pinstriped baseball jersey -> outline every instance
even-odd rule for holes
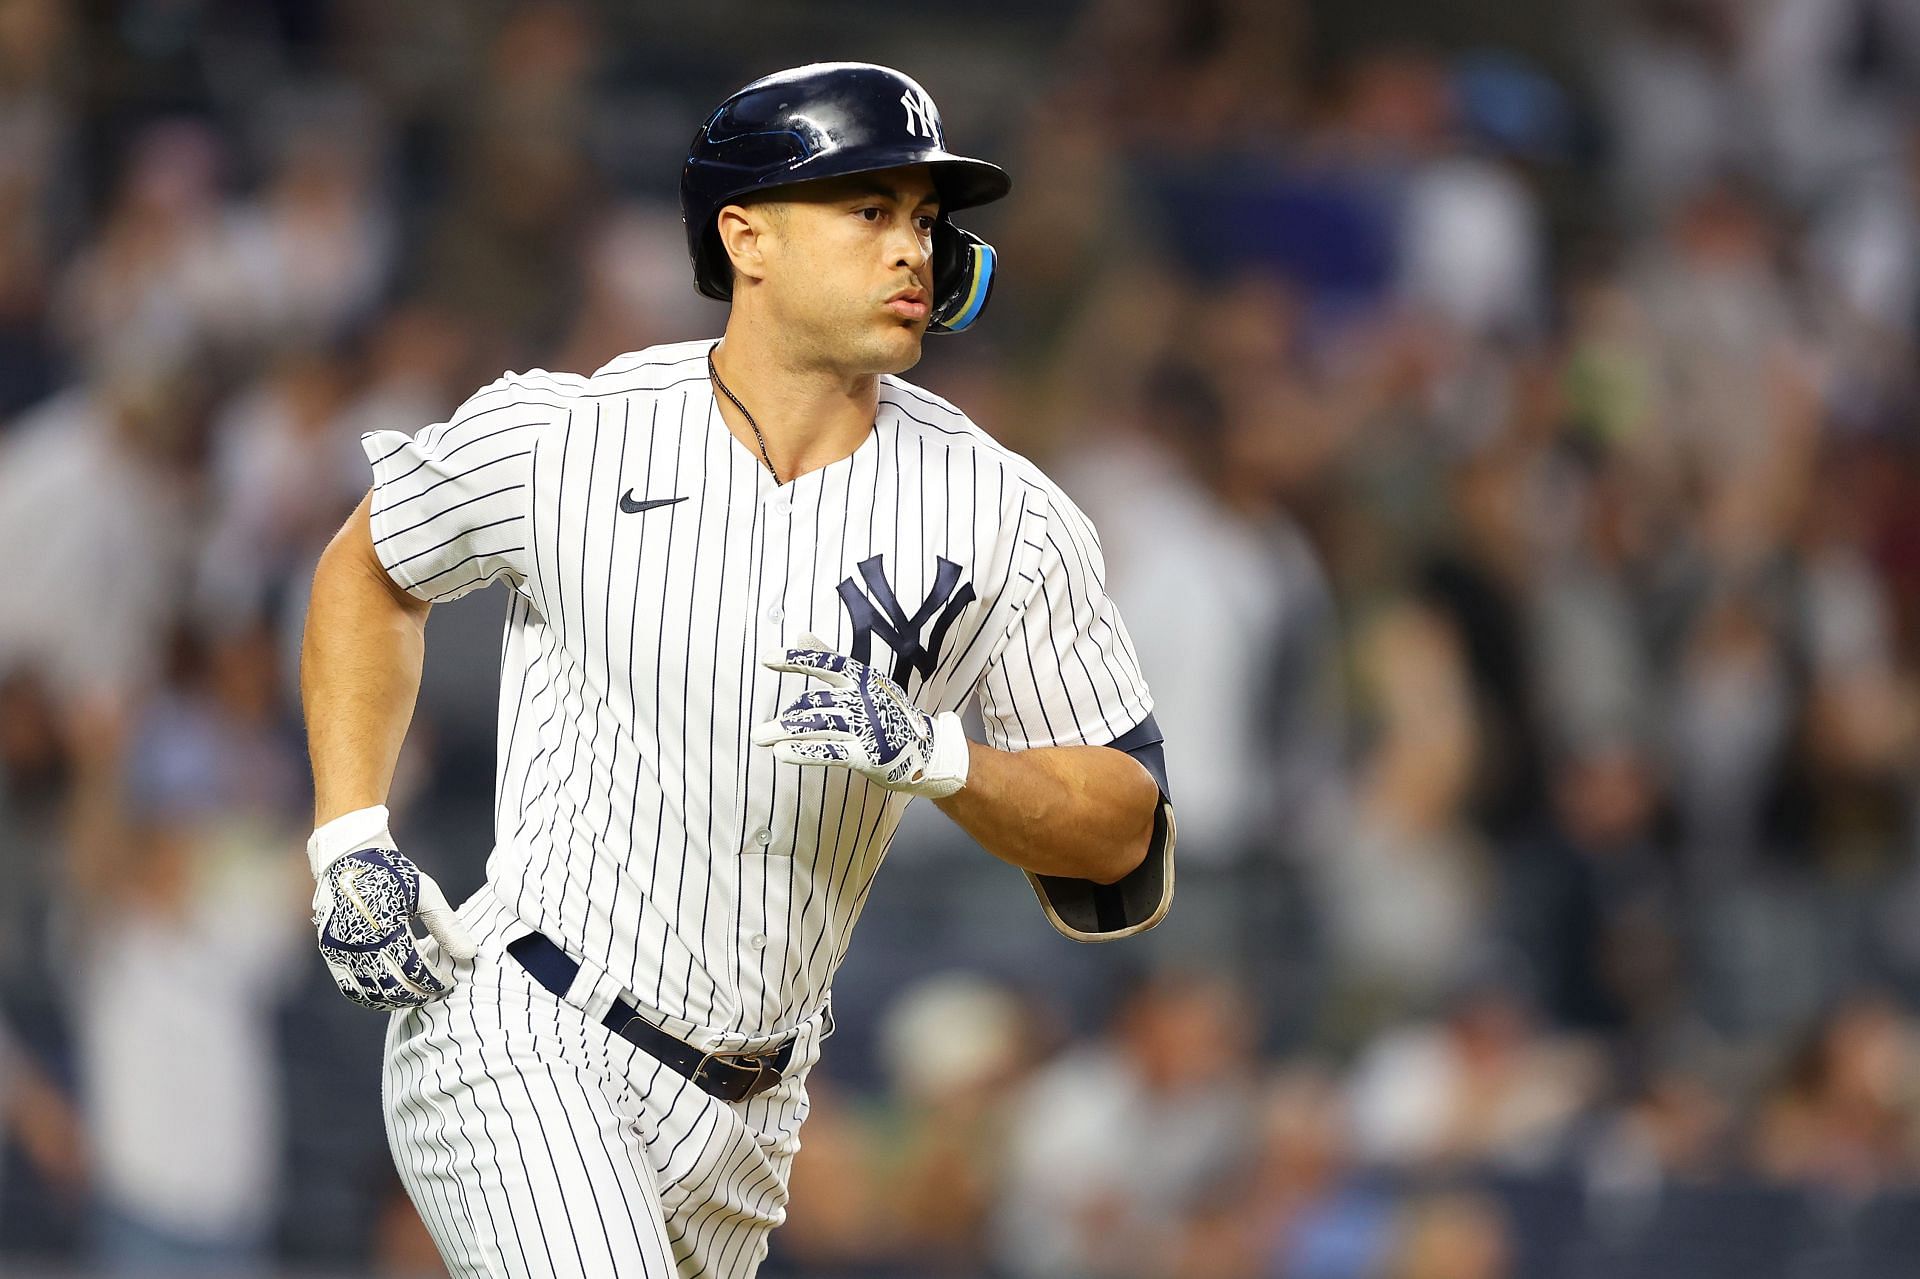
[[[371,524],[379,558],[395,581],[422,600],[449,600],[498,577],[513,589],[502,656],[495,846],[487,867],[488,890],[521,921],[544,932],[678,1036],[718,1049],[758,1048],[819,1017],[865,897],[908,800],[843,769],[778,765],[749,733],[814,684],[758,665],[763,652],[808,631],[890,673],[925,711],[958,710],[977,699],[989,744],[1005,749],[1114,741],[1147,716],[1152,704],[1130,640],[1104,588],[1099,543],[1087,519],[1034,464],[1000,446],[947,402],[895,377],[881,378],[876,423],[851,456],[782,485],[728,431],[717,409],[701,340],[622,355],[590,378],[540,372],[506,376],[415,437],[376,431],[362,440],[375,474]]]

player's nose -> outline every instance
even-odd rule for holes
[[[931,239],[923,235],[910,219],[902,226],[898,227],[889,239],[890,262],[893,266],[906,268],[919,276],[931,258]]]

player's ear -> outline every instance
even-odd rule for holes
[[[769,240],[777,222],[770,204],[757,202],[751,205],[731,204],[722,208],[717,216],[717,228],[720,241],[727,254],[736,277],[765,278]]]

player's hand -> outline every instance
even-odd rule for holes
[[[830,687],[801,695],[774,720],[756,726],[751,739],[758,746],[771,747],[776,760],[803,765],[835,765],[849,768],[888,789],[936,798],[953,794],[966,783],[970,751],[960,719],[950,711],[931,716],[913,704],[899,685],[866,664],[830,650],[824,641],[810,634],[764,657],[762,664],[774,672],[811,674]]]
[[[387,1011],[405,1010],[442,998],[453,988],[450,960],[470,960],[477,952],[475,941],[454,913],[436,882],[394,847],[384,805],[344,814],[315,831],[308,844],[309,861],[317,881],[312,908],[321,955],[341,992],[359,1005]],[[417,916],[438,944],[439,956],[414,935],[410,922]]]

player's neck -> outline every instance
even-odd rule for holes
[[[878,378],[872,374],[851,374],[805,362],[778,343],[764,340],[758,327],[731,321],[713,357],[719,377],[751,414],[765,438],[767,450],[782,483],[836,462],[856,451],[873,426],[877,404]],[[751,453],[758,454],[759,445],[746,418],[716,386],[716,402],[731,433]]]

